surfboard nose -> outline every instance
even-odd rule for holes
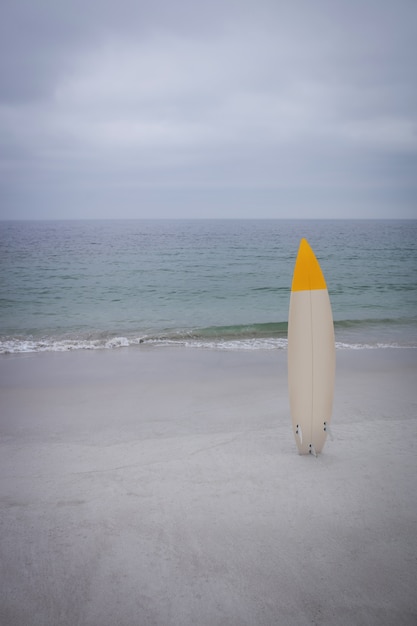
[[[327,287],[325,279],[318,261],[312,249],[307,240],[303,238],[300,243],[295,265],[292,284],[292,291],[298,291],[322,289],[327,289]]]

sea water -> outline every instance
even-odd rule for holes
[[[117,348],[131,346],[176,344],[221,349],[286,349],[288,310],[292,276],[300,238],[306,237],[318,258],[327,282],[334,315],[337,347],[343,349],[385,347],[417,347],[417,220],[327,220],[323,221],[279,220],[108,220],[102,221],[66,221],[0,222],[0,353],[54,350]]]

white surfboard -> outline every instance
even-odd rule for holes
[[[335,371],[335,344],[332,311],[326,283],[322,271],[313,251],[305,239],[301,239],[294,270],[290,300],[288,327],[288,372],[289,396],[294,436],[300,454],[320,453],[325,443],[332,412]]]

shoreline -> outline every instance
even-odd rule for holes
[[[417,435],[417,351],[410,349],[338,350],[332,436],[318,458],[297,455],[289,413],[285,351],[230,351],[144,346],[138,349],[0,355],[0,579],[0,621],[8,624],[108,626],[153,625],[222,625],[319,624],[337,626],[360,623],[373,625],[416,624],[417,612],[414,583],[417,576],[417,550],[415,543],[417,500],[414,484],[417,466],[414,443]]]
[[[166,348],[173,347],[193,349],[240,351],[287,350],[287,328],[285,322],[285,329],[269,333],[265,331],[264,326],[274,326],[270,324],[252,324],[233,327],[214,327],[202,329],[174,329],[140,334],[132,332],[105,332],[87,333],[84,337],[78,333],[69,333],[35,337],[30,335],[3,336],[0,341],[0,356],[12,354],[29,354],[49,352],[60,352],[117,350],[129,348]],[[364,326],[360,332],[355,321],[339,322],[345,327],[339,330],[335,321],[336,350],[358,350],[402,348],[417,348],[417,333],[414,321],[397,326],[375,325],[374,320],[361,322]],[[351,326],[357,326],[353,331]]]

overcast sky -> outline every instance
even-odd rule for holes
[[[0,218],[138,217],[417,217],[417,0],[67,0],[12,0],[2,3],[0,26]]]

